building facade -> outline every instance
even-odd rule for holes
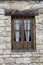
[[[23,1],[4,1],[2,2],[1,0],[0,5],[0,65],[43,65],[43,1],[38,2],[32,1],[33,2],[29,1],[31,2]],[[11,46],[12,48],[11,35],[11,23],[12,25],[11,20],[11,15],[13,15],[15,10],[18,11],[16,10],[21,11],[27,10],[27,9],[32,12],[33,12],[32,16],[34,13],[35,21],[35,27],[36,25],[35,32],[36,30],[35,37],[36,39],[35,40],[36,44],[35,42],[35,50],[29,51],[15,51],[17,50],[13,51],[12,52]],[[10,15],[9,13],[10,11]]]

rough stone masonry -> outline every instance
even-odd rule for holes
[[[16,5],[16,4],[19,5],[22,4],[23,4],[25,10],[25,6],[27,8],[28,4],[30,8],[31,5],[32,9],[34,5],[34,8],[42,8],[43,10],[43,0],[42,2],[40,1],[39,3],[33,2],[27,2],[29,3],[25,5],[25,4],[22,3],[24,2],[20,2],[17,4],[17,3],[19,1],[7,1],[5,2],[0,2],[0,65],[43,65],[43,13],[39,13],[39,15],[35,16],[36,30],[36,50],[31,52],[32,51],[26,52],[12,52],[11,49],[11,16],[5,16],[5,9],[9,9],[12,5],[12,4],[16,3],[15,4]],[[15,7],[17,6],[13,6],[13,7],[17,8]],[[26,0],[25,3],[27,3]],[[22,9],[22,5],[21,6]],[[10,5],[11,5],[11,6],[10,7]],[[19,8],[19,7],[18,6],[18,8]],[[39,10],[39,12],[40,12],[40,11]]]

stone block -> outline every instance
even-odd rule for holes
[[[11,43],[11,37],[6,37],[6,42]]]
[[[4,14],[4,9],[0,9],[0,14]]]
[[[9,3],[5,2],[7,3],[4,3],[0,2],[0,8],[5,8],[3,9],[8,8],[9,8]]]
[[[36,42],[37,45],[42,44],[40,38],[39,40],[37,37]]]
[[[3,50],[0,50],[0,56],[3,52]]]
[[[39,61],[39,58],[41,57],[33,57],[32,59],[31,57],[31,62],[36,63],[40,62]]]
[[[43,45],[36,45],[36,48],[39,49],[43,50]]]
[[[0,59],[2,59],[2,55],[0,55]]]
[[[35,16],[35,20],[37,24],[39,21],[39,16]]]
[[[17,61],[13,58],[6,58],[5,61],[5,63],[15,63]]]
[[[4,44],[0,44],[0,49],[6,49],[6,44],[2,43]]]
[[[4,20],[0,20],[0,27],[6,26],[5,25],[5,24]]]
[[[32,63],[32,65],[38,65],[38,63]],[[30,65],[31,65],[31,64],[30,63]],[[40,65],[40,64],[39,63],[39,65]]]
[[[40,53],[40,49],[37,49],[36,47],[36,51],[39,55]]]
[[[9,50],[5,50],[4,49],[3,54],[7,54],[5,55],[10,54],[11,54],[11,50],[7,49]]]
[[[22,63],[24,64],[20,64],[23,65],[31,65],[27,63]]]
[[[5,63],[1,64],[4,65],[5,65]]]
[[[8,20],[10,17],[11,16],[0,15],[0,20]]]
[[[6,20],[5,21],[6,28],[7,27],[11,26],[11,19],[9,20],[10,19]]]
[[[4,43],[6,43],[6,36],[3,37]]]
[[[16,52],[11,52],[11,55],[22,55],[18,53],[20,52],[18,52],[14,51]]]
[[[31,57],[32,55],[32,54],[28,52],[29,53],[24,52],[26,53],[22,54],[22,57]]]
[[[4,60],[2,59],[0,59],[0,64],[3,64],[4,62]]]
[[[36,53],[36,54],[31,55],[34,57],[40,57],[40,54]]]
[[[40,53],[40,57],[43,57],[43,53]]]
[[[6,31],[6,36],[11,37],[11,32],[9,30],[7,33]]]
[[[11,31],[11,27],[6,27],[6,31]]]
[[[43,50],[40,49],[40,54],[43,54]]]
[[[8,65],[16,65],[18,64],[10,63],[5,64]]]
[[[6,47],[7,49],[11,49],[11,43],[6,43]]]
[[[26,52],[18,52],[18,54],[22,55],[23,54]]]
[[[24,58],[24,63],[31,63],[31,59],[29,58]]]
[[[2,44],[4,40],[3,37],[0,37],[0,44]],[[0,47],[1,47],[1,46],[0,45]]]
[[[6,35],[6,31],[0,31],[0,37],[5,37]]]
[[[16,63],[24,63],[23,58],[16,58]]]
[[[7,55],[3,54],[3,58],[9,58],[11,56],[9,55],[5,54]]]
[[[11,57],[16,58],[20,58],[22,56],[20,55],[16,54],[18,55],[11,55]]]
[[[43,57],[40,57],[40,62],[42,62],[43,64]]]
[[[0,32],[4,32],[5,31],[5,27],[1,26],[3,27],[0,27]]]
[[[39,14],[39,19],[43,19],[43,14]]]

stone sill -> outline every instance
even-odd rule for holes
[[[14,50],[16,49],[11,49],[11,52],[36,52],[36,49],[20,49],[22,50],[18,49]]]

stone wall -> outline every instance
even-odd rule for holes
[[[39,14],[38,16],[35,16],[36,30],[36,50],[31,52],[30,51],[28,52],[15,52],[11,51],[11,17],[9,16],[5,16],[5,7],[8,8],[9,8],[9,2],[0,2],[0,65],[43,65],[43,14]],[[12,3],[14,3],[13,1]],[[42,3],[43,5],[43,2]]]

